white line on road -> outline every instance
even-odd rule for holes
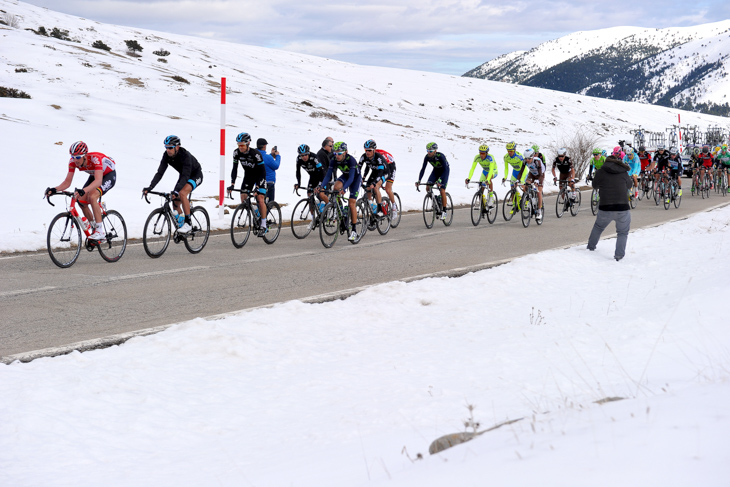
[[[12,291],[0,292],[0,298],[21,295],[28,294],[56,289],[56,287],[52,286],[46,286],[46,287],[18,290]]]

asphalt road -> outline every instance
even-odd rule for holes
[[[114,264],[104,262],[98,254],[83,251],[78,261],[68,270],[56,267],[45,252],[6,255],[0,256],[0,357],[78,342],[263,305],[507,259],[553,248],[586,242],[594,221],[588,203],[590,192],[584,191],[582,208],[576,218],[566,214],[560,220],[555,217],[555,197],[546,198],[546,218],[542,227],[533,223],[524,229],[517,214],[511,222],[504,222],[500,213],[495,224],[489,225],[484,219],[477,228],[472,225],[468,208],[456,209],[452,226],[446,227],[437,221],[433,229],[426,229],[420,212],[403,215],[400,226],[384,236],[370,231],[358,245],[351,245],[342,235],[332,249],[324,249],[315,231],[304,240],[295,240],[288,226],[284,227],[278,240],[271,246],[252,236],[243,249],[234,249],[228,233],[212,235],[205,249],[198,255],[189,254],[183,245],[172,244],[161,258],[151,259],[145,254],[141,241],[130,242],[123,258]],[[632,214],[632,230],[687,216],[730,201],[714,194],[707,200],[685,194],[680,208],[666,210],[652,202],[640,201]],[[613,225],[605,234],[613,233]]]

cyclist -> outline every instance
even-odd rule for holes
[[[447,216],[445,209],[447,203],[446,192],[445,190],[448,182],[450,167],[448,162],[444,154],[438,152],[438,146],[436,142],[431,142],[426,145],[427,154],[424,158],[423,164],[419,174],[418,180],[415,184],[418,191],[420,191],[419,186],[425,171],[427,164],[431,164],[433,169],[427,181],[427,185],[429,192],[434,183],[439,188],[441,196],[442,208],[443,212],[439,216],[442,220],[446,220]]]
[[[557,153],[557,155],[552,165],[552,174],[554,179],[554,183],[557,183],[558,179],[556,176],[556,167],[559,172],[559,180],[562,181],[569,180],[568,183],[571,189],[570,198],[574,200],[575,198],[575,186],[574,182],[575,176],[575,171],[572,162],[567,154],[567,148],[560,148]]]
[[[387,163],[386,158],[376,151],[377,147],[376,141],[369,139],[364,144],[364,154],[362,155],[358,164],[365,180],[365,189],[370,190],[376,199],[377,205],[377,214],[383,214],[387,212],[380,193],[380,189],[384,180],[384,175]],[[365,178],[365,174],[368,174],[368,179]]]
[[[240,189],[241,191],[241,202],[244,202],[252,191],[256,192],[256,200],[260,217],[262,232],[257,236],[261,237],[268,232],[266,217],[267,213],[266,202],[267,187],[265,163],[263,156],[259,150],[250,147],[251,141],[252,140],[250,134],[243,132],[237,135],[236,140],[238,148],[233,151],[233,166],[231,176],[231,184],[228,188],[229,196],[233,189],[237,178],[238,166],[240,162],[244,172]]]
[[[659,180],[661,172],[667,169],[668,165],[669,154],[665,149],[664,145],[659,145],[653,159],[652,169],[655,173],[655,182],[658,185]]]
[[[594,148],[592,152],[592,158],[589,164],[589,171],[585,182],[590,182],[592,179],[592,175],[594,168],[597,172],[602,166],[605,161],[605,151],[599,148]]]
[[[180,233],[189,233],[192,229],[192,224],[190,218],[190,205],[189,196],[203,181],[202,167],[194,156],[180,145],[180,138],[174,135],[170,135],[164,139],[165,150],[156,174],[148,187],[143,188],[143,195],[152,190],[160,182],[169,165],[179,173],[178,181],[171,192],[173,199],[173,205],[178,214],[178,225]]]
[[[516,151],[516,143],[512,141],[506,144],[507,153],[503,158],[505,166],[505,177],[510,174],[509,169],[510,165],[512,169],[510,181],[523,183],[525,181],[518,179],[518,175],[522,174],[522,170],[524,166],[524,158],[520,153]],[[502,184],[507,180],[502,177]]]
[[[675,179],[678,183],[679,189],[678,196],[682,196],[682,181],[681,177],[683,172],[683,168],[682,159],[677,148],[675,147],[671,147],[669,153],[670,151],[670,156],[668,160],[668,167],[670,171],[670,178]]]
[[[638,176],[641,170],[641,162],[639,156],[635,153],[633,148],[629,146],[625,150],[625,155],[622,161],[630,167],[629,176],[633,178],[634,184],[634,198],[638,198]]]
[[[728,173],[730,168],[730,152],[728,152],[728,144],[722,144],[721,149],[716,158],[716,161],[719,165],[720,169],[726,173]],[[730,193],[730,186],[727,191]]]
[[[376,149],[376,152],[385,158],[387,164],[386,165],[385,175],[386,181],[384,188],[391,202],[393,217],[396,218],[399,211],[392,189],[396,172],[396,166],[394,158],[389,152],[380,149]]]
[[[347,144],[344,142],[337,142],[333,144],[333,151],[334,157],[331,161],[322,183],[322,187],[328,185],[336,170],[341,171],[341,176],[335,180],[334,191],[344,194],[345,190],[349,189],[349,193],[348,206],[350,211],[351,221],[351,231],[348,240],[354,242],[357,238],[356,226],[357,220],[356,201],[362,179],[358,164],[354,157],[348,154],[347,149]]]
[[[641,168],[640,170],[642,174],[651,164],[652,160],[651,155],[646,149],[644,145],[640,146],[638,152],[638,156],[641,164]]]
[[[700,181],[702,181],[704,177],[705,171],[711,169],[715,161],[711,154],[709,145],[705,144],[702,148],[702,150],[697,157],[698,162],[700,170]],[[710,188],[712,190],[712,183]]]
[[[546,168],[540,157],[536,155],[534,149],[530,148],[524,152],[524,164],[521,172],[518,176],[518,180],[524,180],[523,191],[527,191],[527,185],[534,183],[537,188],[538,198],[538,209],[535,219],[542,220],[543,216],[543,186]],[[526,175],[525,179],[522,173]]]
[[[540,149],[538,145],[537,144],[533,144],[531,147],[534,151],[536,156],[538,156],[546,166],[547,167],[545,156],[540,152]]]
[[[465,182],[466,186],[470,181],[478,164],[482,169],[482,173],[480,176],[480,183],[484,183],[489,187],[490,191],[493,191],[493,178],[498,175],[497,165],[495,160],[489,153],[489,147],[486,143],[479,146],[479,153],[474,158],[473,163]]]
[[[77,141],[71,145],[69,150],[71,157],[68,164],[68,171],[65,180],[55,187],[48,187],[44,193],[48,196],[67,189],[71,184],[76,170],[90,174],[83,187],[75,190],[74,197],[79,203],[86,218],[90,223],[95,222],[94,232],[87,238],[91,240],[104,241],[101,210],[99,200],[102,195],[114,187],[116,180],[115,160],[99,152],[88,152],[88,145],[82,141]],[[91,205],[91,210],[87,207]]]
[[[317,159],[315,153],[311,152],[310,147],[306,144],[302,144],[297,148],[296,169],[296,182],[294,186],[295,190],[299,189],[301,184],[301,169],[305,170],[309,176],[308,184],[306,189],[308,196],[312,194],[315,188],[320,185],[324,177],[325,172],[321,164]],[[322,192],[318,192],[317,196],[325,204],[329,202],[328,197]],[[311,230],[315,225],[314,218],[309,226]],[[314,217],[315,212],[314,208],[310,208],[310,211]]]

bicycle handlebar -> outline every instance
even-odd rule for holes
[[[50,196],[61,195],[70,197],[74,197],[74,192],[62,191],[56,191],[56,192],[49,195],[44,195],[44,198],[48,199],[47,200],[48,204],[55,207],[55,206],[50,200]]]
[[[171,199],[171,193],[158,192],[149,190],[151,191],[143,192],[143,197],[148,204],[150,204],[151,203],[148,198],[149,193],[150,194],[155,195],[163,197],[167,200]]]

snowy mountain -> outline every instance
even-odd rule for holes
[[[660,105],[722,115],[730,115],[730,78],[726,77],[730,69],[730,20],[690,27],[675,27],[663,29],[649,29],[633,27],[619,27],[586,32],[578,32],[542,44],[530,50],[506,54],[467,72],[464,76],[500,81],[606,98]]]
[[[205,180],[195,195],[215,216],[220,176],[220,80],[227,78],[226,139],[225,153],[230,156],[235,146],[235,134],[245,131],[278,146],[283,158],[277,177],[277,200],[282,204],[294,204],[295,148],[304,142],[317,151],[326,135],[347,142],[353,155],[359,158],[364,140],[372,138],[396,157],[399,176],[395,183],[406,208],[419,208],[422,196],[411,189],[423,162],[427,142],[436,141],[450,162],[457,181],[466,177],[479,144],[488,142],[496,159],[502,159],[505,143],[514,139],[520,147],[534,143],[548,148],[582,128],[596,136],[600,145],[611,148],[619,139],[631,139],[631,129],[663,131],[677,122],[678,111],[663,107],[609,100],[490,81],[407,70],[357,65],[289,52],[105,24],[48,10],[15,0],[0,0],[0,44],[0,86],[28,94],[31,99],[0,97],[0,130],[6,140],[15,141],[4,146],[4,161],[27,161],[29,149],[38,154],[31,169],[40,176],[23,185],[10,185],[8,197],[23,202],[29,194],[39,195],[39,202],[18,209],[9,238],[0,242],[0,251],[45,248],[45,224],[57,211],[40,200],[45,188],[63,181],[70,143],[80,139],[117,161],[118,181],[109,199],[126,218],[131,237],[139,236],[150,206],[140,200],[140,190],[149,184],[162,154],[164,136],[175,133],[202,164]],[[688,112],[681,114],[683,124],[727,127],[727,119]],[[457,183],[449,188],[455,203],[469,203],[472,192]],[[227,227],[229,217],[213,219],[212,226]],[[136,41],[143,51],[130,52],[125,41]],[[231,166],[229,156],[222,176],[228,182]],[[166,173],[161,185],[174,178]]]

